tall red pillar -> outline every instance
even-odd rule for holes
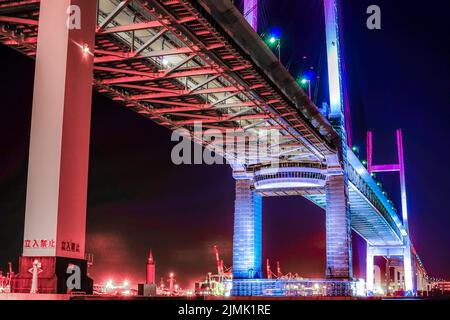
[[[67,291],[66,280],[72,273],[66,269],[70,266],[78,266],[82,276],[82,291],[90,291],[91,284],[86,275],[85,249],[86,213],[91,108],[93,71],[93,54],[95,42],[96,18],[96,0],[41,0],[33,102],[25,222],[23,252],[19,265],[19,272],[12,289],[17,292],[29,292],[32,276],[29,270],[34,260],[39,260],[42,264],[42,271],[39,275],[39,293],[63,293]]]
[[[155,263],[153,258],[152,251],[150,251],[147,264],[146,277],[146,284],[149,285],[154,285],[156,284],[155,279]]]

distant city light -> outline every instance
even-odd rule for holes
[[[113,282],[112,280],[108,280],[106,283],[105,288],[108,289],[112,289],[114,287]]]
[[[366,296],[366,284],[364,279],[359,279],[357,283],[356,284],[356,295],[359,296]]]

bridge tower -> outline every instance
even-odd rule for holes
[[[236,194],[235,203],[234,222],[233,245],[233,279],[262,279],[262,197],[256,194],[252,177],[248,176],[245,170],[240,169],[238,164],[233,170],[233,175],[236,185],[235,190]],[[258,0],[244,0],[244,14],[248,22],[256,32],[257,31],[258,7]]]
[[[43,272],[39,275],[39,293],[66,293],[68,289],[66,279],[74,273],[68,273],[69,267],[81,276],[81,288],[68,288],[88,292],[92,292],[92,282],[87,276],[87,263],[85,259],[86,206],[93,69],[93,55],[90,50],[94,48],[96,24],[96,1],[88,0],[41,0],[33,102],[25,221],[23,251],[19,264],[19,273],[13,281],[13,292],[30,292],[32,278],[28,272],[34,261],[41,263]]]
[[[248,177],[246,173],[241,173],[235,170],[234,175],[236,182],[236,193],[234,223],[233,250],[233,279],[262,279],[262,197],[255,192],[254,187],[254,182],[252,178]]]
[[[346,171],[347,138],[344,105],[342,96],[341,65],[339,55],[339,30],[337,0],[325,0],[325,9],[329,72],[330,82],[330,100],[331,110],[330,119],[336,131],[340,134],[342,141],[339,147],[339,156],[332,159],[327,159],[330,164],[326,186],[327,199],[326,216],[327,246],[327,261],[326,276],[332,279],[348,280],[352,278],[352,258],[350,216],[348,192],[348,177]],[[236,181],[236,192],[234,234],[233,275],[235,279],[253,279],[262,277],[261,266],[261,227],[262,199],[253,191],[254,187],[252,179],[244,174],[234,174]],[[258,5],[258,0],[244,0],[244,15],[251,26],[257,31]]]
[[[414,292],[413,277],[412,248],[409,236],[408,215],[405,172],[404,159],[403,138],[401,130],[397,130],[396,134],[398,161],[399,162],[395,164],[379,165],[373,165],[373,149],[372,132],[367,132],[367,168],[369,173],[388,172],[399,172],[401,193],[402,218],[404,234],[403,235],[403,246],[400,248],[382,248],[367,246],[367,264],[366,268],[367,282],[367,290],[373,293],[373,258],[377,255],[381,255],[389,257],[391,255],[403,257],[405,286],[405,291],[410,293]]]
[[[252,27],[255,31],[256,32],[258,32],[258,0],[245,0],[244,3],[244,8],[243,12],[245,17],[247,21]]]
[[[342,139],[338,147],[339,159],[329,159],[328,164],[334,164],[333,168],[330,166],[326,189],[326,215],[327,267],[326,274],[328,278],[347,279],[351,279],[353,275],[352,266],[352,248],[350,214],[348,186],[347,161],[347,140],[346,119],[345,115],[343,94],[342,68],[343,68],[340,49],[339,5],[338,0],[324,0],[326,39],[329,86],[330,110],[329,120]]]

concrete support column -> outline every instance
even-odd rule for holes
[[[386,286],[385,291],[388,296],[390,294],[390,290],[389,289],[391,286],[391,273],[390,275],[391,269],[391,262],[390,258],[386,258],[386,267],[385,280]]]
[[[326,188],[326,198],[327,202],[326,213],[326,242],[327,266],[326,273],[327,277],[332,278],[348,279],[352,278],[352,257],[350,219],[350,214],[348,200],[348,193],[344,175],[337,175],[328,177]]]
[[[399,276],[397,267],[394,267],[394,287],[397,292],[399,289]]]
[[[236,193],[234,223],[233,252],[233,279],[257,279],[262,278],[262,197],[258,195],[252,190],[253,182],[251,179],[238,179],[236,182]]]
[[[421,273],[419,272],[417,273],[416,290],[417,292],[421,291],[425,291],[423,289],[423,278]]]
[[[76,264],[84,259],[85,249],[86,209],[92,92],[93,70],[93,57],[96,23],[96,0],[42,0],[40,4],[40,12],[32,116],[24,235],[23,256],[20,265],[22,279],[27,278],[29,266],[36,260],[42,262],[43,270],[41,276],[51,278],[60,271],[67,276],[66,269],[68,265],[78,265],[85,273],[87,264]],[[56,284],[54,280],[48,281],[48,287],[41,290],[48,292],[56,292]],[[65,288],[63,277],[58,277],[58,292],[64,292]],[[25,291],[29,284],[24,280],[18,284]],[[40,281],[44,287],[45,281]]]
[[[404,253],[403,262],[404,260],[404,271],[405,287],[405,291],[409,294],[413,294],[414,289],[413,280],[412,260],[411,251],[410,245],[408,240]]]
[[[374,271],[375,273],[374,266],[374,256],[371,249],[369,245],[367,244],[366,265],[366,283],[367,293],[368,295],[372,295],[374,291]]]

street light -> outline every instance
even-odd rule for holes
[[[269,35],[266,41],[267,41],[268,45],[272,48],[276,46],[276,49],[278,49],[278,57],[281,62],[281,34],[280,30],[276,29],[273,29],[269,34]]]
[[[269,40],[269,42],[273,47],[276,43],[277,44],[276,47],[278,50],[278,57],[280,62],[281,60],[281,39],[278,39],[272,36]]]
[[[300,79],[300,84],[302,85],[306,85],[307,83],[308,87],[308,94],[310,101],[312,97],[311,86],[311,80],[305,77],[304,77]]]

